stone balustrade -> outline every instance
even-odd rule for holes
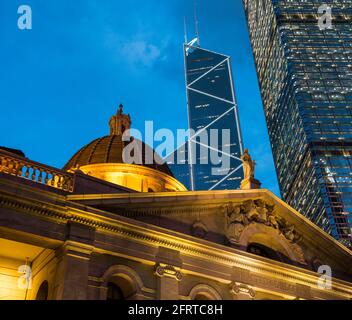
[[[49,166],[45,165],[32,161],[28,159],[11,153],[4,150],[0,150],[0,173],[3,173],[26,179],[33,182],[69,192],[73,192],[74,184],[74,175]]]

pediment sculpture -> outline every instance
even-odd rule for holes
[[[241,203],[234,203],[230,202],[222,207],[225,215],[225,234],[231,244],[239,244],[241,236],[247,227],[254,224],[261,224],[274,229],[286,239],[289,244],[291,249],[299,256],[302,263],[304,262],[303,252],[298,244],[302,240],[302,236],[296,231],[295,226],[291,224],[285,219],[277,215],[275,211],[275,206],[268,203],[260,198],[255,200],[248,200]]]

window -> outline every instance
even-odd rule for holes
[[[136,290],[134,285],[131,279],[123,276],[121,275],[118,275],[111,277],[107,284],[107,300],[135,300]]]
[[[125,300],[125,298],[122,289],[118,286],[113,283],[109,282],[108,285],[107,300]]]
[[[36,296],[36,300],[48,300],[48,288],[49,290],[48,282],[46,281],[44,281],[39,288]]]

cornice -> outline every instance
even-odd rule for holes
[[[29,213],[33,215],[47,218],[52,219],[56,222],[61,222],[65,223],[72,217],[66,210],[61,207],[57,206],[47,203],[47,204],[40,202],[31,200],[27,200],[22,198],[20,200],[16,197],[11,196],[7,196],[3,194],[0,194],[0,207],[5,207],[11,209],[15,209],[21,212],[25,213]]]
[[[276,196],[268,190],[264,189],[257,190],[206,191],[186,192],[155,193],[153,194],[134,194],[122,195],[117,194],[75,195],[68,195],[67,199],[73,202],[78,202],[93,206],[101,206],[114,207],[113,211],[121,215],[132,218],[137,216],[142,217],[148,216],[175,215],[199,213],[216,214],[220,206],[230,202],[236,203],[251,199],[265,199],[277,207],[280,211],[280,215],[296,228],[303,237],[303,243],[305,247],[313,249],[314,254],[322,253],[333,261],[342,259],[347,266],[352,256],[352,252],[305,217]]]

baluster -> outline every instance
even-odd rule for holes
[[[57,188],[61,189],[62,182],[61,179],[62,181],[62,176],[61,175],[57,175],[58,178],[57,183]]]
[[[8,173],[12,175],[14,170],[14,160],[10,158],[9,160],[8,158],[8,163],[7,168],[8,166]]]
[[[63,176],[61,178],[62,183],[61,188],[62,190],[66,190],[66,178],[67,177]]]
[[[19,166],[17,174],[18,177],[22,177],[23,173],[23,169],[25,164],[23,162],[19,162]]]
[[[16,176],[17,176],[19,165],[18,161],[15,159],[13,159],[12,162],[12,170],[11,174],[15,175]]]
[[[5,173],[9,173],[8,168],[8,162],[9,162],[7,158],[4,157],[2,164],[3,166],[3,172]]]
[[[52,187],[56,187],[56,183],[55,182],[56,176],[54,172],[52,172],[52,177],[50,181],[50,183]]]
[[[29,174],[31,167],[28,163],[26,166],[25,178],[28,179],[29,179]]]
[[[61,176],[61,189],[64,190],[65,190],[66,186],[66,181],[65,176]]]
[[[51,183],[52,187],[56,187],[56,176],[54,172],[52,172],[52,176]]]
[[[54,182],[53,180],[54,178],[54,174],[50,171],[48,171],[48,184],[49,186],[53,186]]]
[[[14,175],[16,166],[16,160],[12,159],[10,159],[10,174],[13,175]]]
[[[45,173],[45,177],[44,182],[45,185],[48,185],[49,177],[49,172],[47,171],[43,172]]]
[[[32,182],[33,181],[36,181],[36,176],[37,170],[36,172],[37,168],[33,166],[32,168],[33,170],[31,177]]]
[[[21,163],[17,160],[15,160],[14,163],[15,163],[14,168],[13,174],[16,176],[18,176],[21,166]]]
[[[41,183],[43,182],[43,169],[39,168],[38,182]]]
[[[63,176],[63,190],[67,191],[69,187],[68,182],[69,184],[68,177],[64,176]]]
[[[5,173],[8,173],[6,174],[10,173],[10,169],[9,171],[10,165],[10,159],[8,158],[6,158],[5,169]]]
[[[66,180],[64,176],[62,176],[61,179],[62,185],[61,183],[61,188],[62,190],[66,190]]]

